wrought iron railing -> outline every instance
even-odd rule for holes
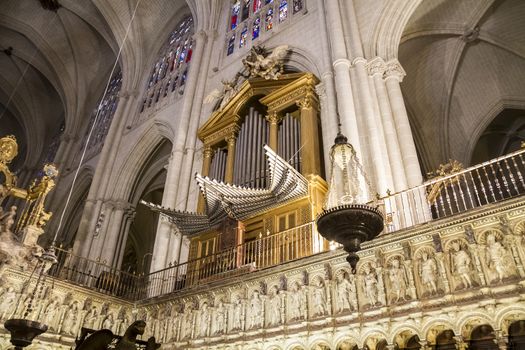
[[[382,200],[385,217],[385,232],[393,232],[416,225],[462,213],[475,208],[513,198],[525,193],[525,164],[524,157],[525,149],[520,150],[466,169],[453,174],[429,181],[421,185],[386,197]]]
[[[58,263],[49,271],[52,276],[105,293],[131,300],[140,300],[187,289],[255,271],[316,254],[328,249],[328,243],[318,234],[314,221],[276,234],[261,235],[258,239],[203,257],[173,266],[145,275],[136,275],[120,271],[101,262],[75,256],[68,251],[57,248]],[[429,181],[419,186],[385,197],[380,201],[385,217],[385,234],[465,212],[472,209],[516,197],[525,193],[525,172],[524,149],[478,165],[453,174]]]
[[[305,224],[276,234],[266,236],[219,252],[211,255],[193,260],[152,273],[144,277],[146,279],[142,285],[141,295],[145,298],[161,295],[203,284],[209,283],[229,277],[239,276],[250,272],[278,265],[305,257],[324,251],[328,243],[316,232],[314,222]]]
[[[123,298],[129,300],[136,300],[138,296],[138,292],[141,280],[139,276],[125,272],[107,265],[102,262],[88,259],[74,255],[70,251],[59,248],[55,248],[55,252],[58,262],[52,266],[48,273],[51,276],[81,286],[85,287],[107,294]]]

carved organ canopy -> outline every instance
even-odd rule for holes
[[[312,73],[291,73],[282,75],[276,80],[269,80],[262,78],[254,78],[244,81],[237,90],[236,94],[229,97],[200,129],[198,135],[204,144],[205,153],[202,175],[231,184],[253,188],[265,188],[268,170],[262,146],[267,145],[304,175],[321,175],[321,146],[318,107],[319,103],[315,88],[319,81]]]

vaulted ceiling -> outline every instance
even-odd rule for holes
[[[477,141],[493,118],[505,108],[525,108],[525,5],[524,0],[433,0],[422,2],[413,15],[405,30],[399,50],[399,59],[407,73],[402,88],[416,138],[417,148],[426,171],[433,169],[450,158],[459,160],[468,166]]]
[[[102,94],[114,62],[127,31],[129,39],[123,45],[119,65],[126,73],[122,89],[132,92],[138,90],[149,62],[153,60],[162,42],[157,38],[167,36],[180,18],[193,12],[205,12],[210,5],[196,5],[191,1],[179,0],[20,0],[1,0],[0,8],[0,135],[13,134],[17,137],[21,150],[17,162],[31,168],[37,166],[51,139],[56,136],[61,124],[65,122],[65,134],[71,137],[82,136],[90,114]],[[48,4],[58,3],[60,7],[55,11],[49,9]],[[136,16],[128,30],[128,25],[134,12]]]

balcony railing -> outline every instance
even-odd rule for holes
[[[328,249],[328,243],[318,234],[314,221],[276,234],[262,236],[258,239],[203,257],[140,276],[123,272],[99,262],[75,256],[68,251],[57,249],[59,263],[53,266],[50,272],[51,276],[58,278],[105,293],[129,300],[140,300],[188,289],[232,277],[241,276],[250,272],[278,265],[322,252]],[[515,197],[525,193],[525,172],[524,149],[508,155],[486,162],[451,175],[429,181],[419,186],[382,198],[381,204],[385,217],[385,234],[465,212],[469,210]]]
[[[250,272],[278,265],[305,257],[324,251],[327,244],[315,229],[314,221],[306,224],[233,247],[214,254],[154,272],[144,277],[143,289],[140,294],[146,298],[165,294],[203,284],[209,283],[229,277],[239,276]]]
[[[74,284],[92,289],[102,293],[123,298],[127,300],[137,300],[139,287],[141,280],[139,276],[122,271],[107,265],[101,262],[80,257],[73,254],[69,251],[59,248],[55,248],[55,253],[57,257],[58,263],[52,266],[49,271],[49,275],[56,278],[70,282]]]
[[[525,150],[520,150],[447,176],[429,181],[421,185],[389,196],[382,199],[385,216],[385,231],[389,233],[414,226],[465,212],[469,210],[515,197],[525,193],[525,165],[524,156]]]

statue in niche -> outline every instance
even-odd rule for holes
[[[263,303],[260,294],[258,290],[254,290],[252,294],[252,298],[250,300],[250,322],[249,329],[258,328],[262,326],[263,316]]]
[[[496,279],[501,282],[505,278],[509,277],[511,273],[508,268],[512,266],[512,260],[507,258],[508,256],[508,252],[501,243],[497,240],[495,235],[493,232],[489,232],[486,238],[486,242],[485,257],[488,269],[496,275]]]
[[[281,323],[281,296],[280,298],[278,287],[275,285],[270,288],[268,294],[269,298],[267,304],[267,318],[268,326],[273,326],[277,325]]]
[[[164,331],[163,322],[164,314],[163,309],[159,309],[154,315],[152,327],[153,329],[153,334],[156,339],[161,340],[164,338]]]
[[[433,257],[429,256],[429,255],[426,251],[422,251],[421,258],[419,264],[419,275],[421,282],[422,286],[429,295],[437,294],[438,291],[437,286],[437,280],[438,270],[437,265]]]
[[[363,292],[368,301],[369,305],[373,307],[379,303],[378,296],[379,291],[378,288],[378,282],[377,275],[375,271],[368,262],[363,269],[363,285],[362,283]]]
[[[298,320],[304,318],[304,307],[306,302],[303,289],[302,288],[297,281],[294,281],[291,286],[290,291],[288,294],[288,304],[289,318],[291,321]]]
[[[201,306],[200,317],[199,328],[199,332],[200,336],[207,336],[208,328],[208,324],[209,326],[211,316],[209,311],[207,302],[204,302]]]
[[[130,318],[128,312],[128,311],[125,307],[121,307],[120,311],[119,311],[117,319],[118,327],[118,334],[122,334],[124,333],[126,329],[126,325],[130,323]]]
[[[90,329],[95,329],[96,327],[96,322],[98,318],[98,311],[96,306],[92,304],[92,306],[86,315],[85,319],[84,320],[84,327]]]
[[[388,270],[388,276],[390,284],[391,293],[390,294],[390,303],[397,303],[402,301],[406,301],[407,281],[405,272],[404,267],[401,266],[399,258],[395,257],[390,262],[390,266]]]
[[[6,319],[10,318],[12,314],[15,310],[17,299],[17,294],[14,289],[13,287],[8,287],[7,289],[2,295],[0,303],[0,319],[6,320]]]
[[[314,305],[313,312],[313,316],[321,316],[326,314],[327,310],[327,306],[326,289],[323,280],[320,278],[316,278],[316,283],[313,284],[312,297]]]
[[[227,315],[226,309],[224,306],[223,300],[219,299],[215,308],[213,323],[213,327],[212,334],[222,334],[224,331],[225,326],[225,322]]]
[[[239,297],[237,297],[234,302],[232,306],[232,312],[231,310],[232,317],[232,321],[231,330],[241,330],[243,329],[243,325],[242,321],[244,317],[244,313],[242,299]]]
[[[65,313],[62,324],[62,332],[68,335],[75,336],[77,332],[79,324],[79,308],[78,303],[75,299],[69,306],[66,310]]]
[[[102,324],[102,328],[105,329],[113,330],[114,322],[114,318],[112,313],[109,313],[104,320]]]
[[[353,274],[350,276],[351,280],[347,277],[349,275],[344,271],[340,271],[336,276],[336,312],[341,313],[348,310],[354,311],[357,310],[357,304],[356,291],[355,278]]]
[[[473,283],[471,278],[470,273],[472,269],[472,261],[469,254],[466,252],[464,247],[462,247],[458,241],[453,241],[451,244],[451,250],[450,254],[451,260],[451,270],[454,275],[458,278],[461,283],[463,288],[468,288],[472,287]]]
[[[180,339],[182,340],[191,338],[192,333],[193,321],[193,311],[191,307],[186,307],[186,309],[183,315],[181,329],[181,335]]]
[[[44,310],[42,320],[45,325],[47,325],[49,330],[52,331],[57,331],[57,327],[59,323],[59,319],[60,315],[59,314],[60,304],[58,299],[57,298],[53,298]]]

